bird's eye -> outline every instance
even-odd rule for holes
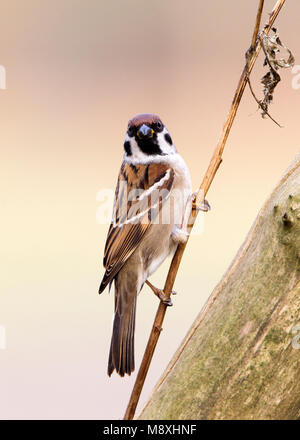
[[[157,132],[161,132],[163,129],[163,125],[161,121],[159,119],[156,123],[156,130]]]

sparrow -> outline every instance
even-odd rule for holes
[[[148,279],[169,255],[174,254],[179,243],[185,242],[188,236],[187,225],[192,203],[192,188],[189,170],[183,159],[177,151],[169,132],[159,117],[153,114],[139,114],[129,120],[124,145],[124,155],[119,174],[115,192],[113,216],[109,229],[105,246],[103,264],[106,269],[99,290],[99,294],[114,281],[115,288],[114,317],[107,372],[110,377],[114,370],[122,377],[133,372],[135,367],[134,354],[134,339],[137,296],[145,282],[160,299],[168,305],[172,302],[165,297],[163,291],[152,285]]]

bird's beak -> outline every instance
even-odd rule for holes
[[[140,139],[148,138],[152,138],[154,133],[154,130],[148,126],[144,124],[138,129],[137,135],[139,138]]]

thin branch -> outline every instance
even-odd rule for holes
[[[249,55],[249,59],[243,71],[238,84],[228,116],[223,128],[221,136],[202,182],[200,186],[196,197],[195,204],[200,205],[204,198],[222,161],[222,154],[240,102],[247,83],[248,74],[251,72],[260,50],[260,43],[257,39],[256,31],[259,26],[256,21],[252,42],[255,36],[255,46]],[[142,389],[162,327],[163,322],[167,306],[160,302],[148,342],[130,399],[125,415],[124,419],[129,420],[133,419]],[[171,263],[165,284],[164,289],[165,296],[170,297],[171,293],[184,251],[187,243],[178,246]],[[278,0],[271,13],[267,24],[265,28],[265,33],[269,32],[283,5],[286,0]],[[197,210],[193,209],[190,216],[189,223],[192,228],[197,214]],[[260,9],[262,1],[260,0],[259,7]],[[262,16],[258,11],[257,16]],[[178,357],[180,356],[181,352],[179,352]]]
[[[260,1],[257,12],[256,21],[252,38],[251,47],[251,48],[255,49],[256,44],[259,30],[260,26],[261,18],[264,5],[264,0],[260,0]]]

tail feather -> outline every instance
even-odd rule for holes
[[[134,370],[135,366],[134,361],[134,338],[135,326],[136,304],[136,293],[130,301],[123,301],[129,296],[121,294],[116,302],[115,314],[113,326],[113,330],[110,349],[108,365],[108,374],[110,377],[114,369],[122,377],[126,374],[130,375]]]

